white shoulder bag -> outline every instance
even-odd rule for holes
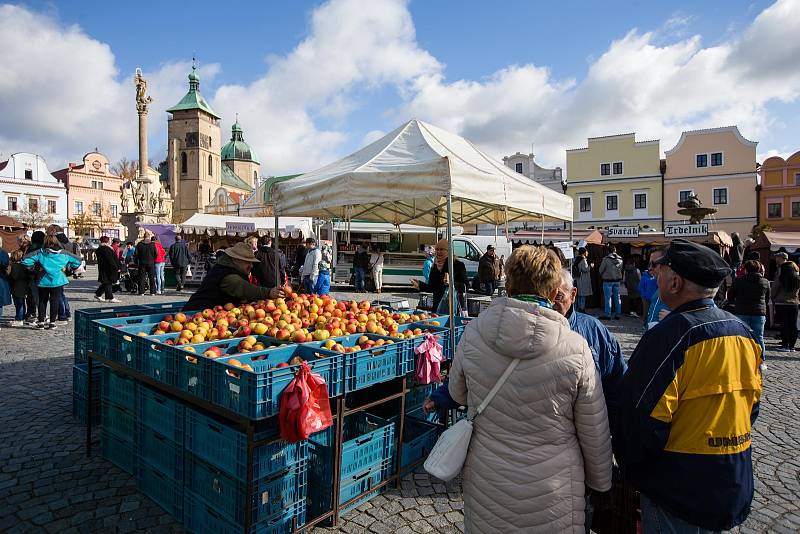
[[[472,418],[465,418],[455,424],[441,434],[425,462],[424,467],[428,473],[443,481],[448,481],[456,477],[461,471],[466,458],[473,430],[473,422],[485,409],[516,367],[520,360],[513,359],[478,408]]]

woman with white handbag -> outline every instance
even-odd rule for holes
[[[584,532],[585,485],[600,493],[611,489],[611,441],[601,383],[586,340],[570,330],[567,320],[551,307],[561,281],[561,264],[555,253],[542,247],[523,246],[515,250],[505,265],[507,298],[498,298],[467,327],[457,349],[449,380],[449,392],[456,402],[469,406],[469,416],[442,434],[424,467],[433,474],[446,479],[458,474],[459,454],[467,456],[462,467],[466,533]]]

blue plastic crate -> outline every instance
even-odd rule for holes
[[[87,399],[84,397],[73,395],[73,404],[72,413],[77,422],[86,425],[86,405]],[[92,404],[92,413],[91,417],[93,426],[99,426],[101,423],[100,407],[101,403],[99,396],[94,396]]]
[[[359,412],[345,418],[342,450],[341,467],[340,471],[342,478],[361,471],[367,467],[394,457],[395,451],[395,425],[387,420],[367,413]],[[321,459],[327,466],[328,471],[332,468],[334,427],[330,428],[311,436],[309,440],[309,454],[311,458]],[[329,471],[327,478],[331,476]]]
[[[371,334],[353,334],[346,336],[338,337],[333,340],[346,348],[356,346],[358,341],[361,337],[366,337],[373,341],[381,339],[392,343],[360,350],[356,352],[342,353],[326,349],[318,348],[319,352],[333,356],[343,354],[345,369],[345,393],[368,387],[372,385],[388,381],[408,373],[413,367],[413,363],[405,343],[401,343],[399,339]],[[307,344],[316,347],[321,347],[322,341]]]
[[[427,457],[438,439],[439,429],[438,425],[412,417],[406,417],[404,421],[402,454],[401,461],[401,475],[409,471],[408,467],[413,464]]]
[[[473,319],[469,317],[455,316],[454,321],[455,327],[454,331],[455,335],[455,345],[457,346],[467,325]],[[421,321],[417,324],[429,324],[433,322],[438,323],[440,327],[445,328],[449,331],[449,315],[445,315],[433,318],[424,321]],[[448,359],[452,359],[453,355],[447,346],[445,346],[445,355]]]
[[[185,487],[209,504],[227,520],[244,525],[245,507],[249,505],[245,500],[246,483],[229,476],[224,472],[190,455],[186,459]],[[300,462],[277,474],[253,481],[253,492],[251,496],[251,520],[257,522],[275,516],[292,504],[306,497],[307,462]]]
[[[134,471],[136,459],[135,448],[133,441],[109,431],[107,428],[103,428],[101,435],[101,444],[102,456],[129,474],[134,474]]]
[[[183,481],[184,465],[184,452],[183,441],[176,442],[138,422],[136,428],[136,443],[139,457],[165,475],[174,480]]]
[[[105,366],[102,376],[103,385],[101,389],[103,399],[126,409],[133,410],[136,405],[136,381]]]
[[[204,501],[201,497],[186,489],[184,493],[184,525],[188,531],[198,534],[241,534],[242,527],[228,520],[212,506]],[[286,534],[306,523],[306,501],[303,499],[289,506],[279,514],[254,524],[251,528],[249,534]]]
[[[375,464],[341,479],[339,498],[340,505],[384,481],[393,473],[394,463],[390,460],[385,460],[379,463]],[[317,477],[320,472],[312,467],[312,476],[316,482],[309,487],[309,511],[312,517],[316,517],[332,509],[332,481],[325,479],[318,482]],[[353,503],[340,509],[340,516],[368,501],[380,493],[380,489],[367,493]]]
[[[241,354],[233,357],[241,363],[250,365],[253,369],[253,373],[228,364],[231,358],[222,358],[214,360],[212,367],[213,401],[218,405],[254,419],[268,417],[279,413],[279,402],[281,394],[291,381],[299,368],[299,364],[282,367],[276,367],[280,364],[287,363],[294,357],[299,357],[308,362],[313,372],[322,376],[327,384],[329,398],[343,394],[344,377],[343,358],[341,353],[324,352],[307,344],[293,344],[264,351]]]
[[[141,314],[153,313],[153,309],[149,306],[133,305],[127,305],[123,306],[113,306],[75,310],[74,313],[74,332],[75,362],[86,362],[88,351],[93,349],[92,321],[100,319],[134,316]]]
[[[410,388],[408,392],[406,393],[405,408],[406,413],[418,409],[422,407],[426,398],[430,396],[439,384],[426,384]]]
[[[142,424],[163,436],[182,445],[184,437],[185,419],[185,408],[183,404],[176,402],[144,385],[138,387],[136,408],[137,418]]]
[[[184,502],[183,489],[183,478],[175,479],[162,472],[158,468],[139,458],[136,464],[136,477],[137,489],[146,495],[165,511],[179,522],[183,520],[183,506]]]
[[[244,433],[218,422],[191,409],[186,410],[185,448],[202,460],[221,469],[233,477],[243,481],[246,479],[247,441]],[[252,480],[257,480],[271,475],[307,459],[308,455],[308,445],[306,441],[292,443],[279,440],[254,448]],[[254,436],[257,441],[273,436],[277,437],[277,428]]]
[[[88,363],[78,363],[73,365],[73,397],[87,398],[88,370]],[[92,388],[93,400],[99,401],[101,392],[102,374],[103,367],[96,362],[93,362],[93,373]]]
[[[156,336],[155,338],[147,337],[139,340],[142,348],[140,354],[141,362],[140,369],[142,373],[147,375],[162,383],[172,386],[176,386],[178,382],[178,373],[179,359],[183,357],[183,353],[176,347],[162,342],[159,338],[165,336]]]
[[[121,438],[134,442],[135,436],[135,429],[134,422],[135,420],[133,408],[127,409],[103,399],[101,406],[102,420],[102,427],[110,432]]]
[[[421,407],[409,411],[408,409],[406,412],[406,419],[411,417],[431,423],[435,423],[439,422],[439,417],[437,411],[431,412],[430,414],[426,414]]]

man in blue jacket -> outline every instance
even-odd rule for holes
[[[655,274],[656,263],[664,254],[665,250],[662,248],[656,248],[651,251],[648,268],[642,277],[639,286],[640,294],[644,300],[648,302],[648,309],[643,318],[644,326],[645,330],[648,330],[657,324],[664,317],[669,313],[669,309],[660,298],[658,290],[658,283]]]

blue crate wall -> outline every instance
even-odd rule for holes
[[[174,401],[150,387],[140,384],[136,393],[136,412],[137,418],[142,424],[163,436],[183,446],[185,430],[185,414],[186,408],[182,403]]]
[[[179,522],[183,521],[184,489],[183,478],[177,480],[164,473],[156,467],[139,457],[136,462],[135,473],[137,489],[146,495]]]
[[[136,459],[136,449],[133,441],[121,436],[117,435],[104,427],[101,432],[101,449],[103,458],[110,461],[118,467],[130,474],[134,474]]]
[[[184,525],[186,529],[196,534],[242,534],[242,527],[224,518],[223,514],[215,510],[213,506],[204,501],[201,497],[187,489],[184,492]],[[254,524],[251,528],[249,534],[285,534],[305,524],[306,518],[306,500],[304,499],[293,504],[280,513],[272,517]]]
[[[88,373],[87,368],[89,364],[85,363],[77,363],[73,365],[73,409],[72,414],[80,424],[86,424],[86,409],[87,395]],[[92,396],[92,424],[100,424],[100,419],[101,391],[103,367],[99,365],[93,365]]]
[[[384,460],[393,458],[395,453],[395,425],[386,419],[366,413],[360,412],[347,416],[344,421],[343,439],[340,476],[345,477]],[[332,469],[332,456],[335,425],[321,432],[312,435],[309,439],[309,453],[310,457],[322,458],[328,467]],[[328,473],[326,477],[331,477],[333,473]]]

